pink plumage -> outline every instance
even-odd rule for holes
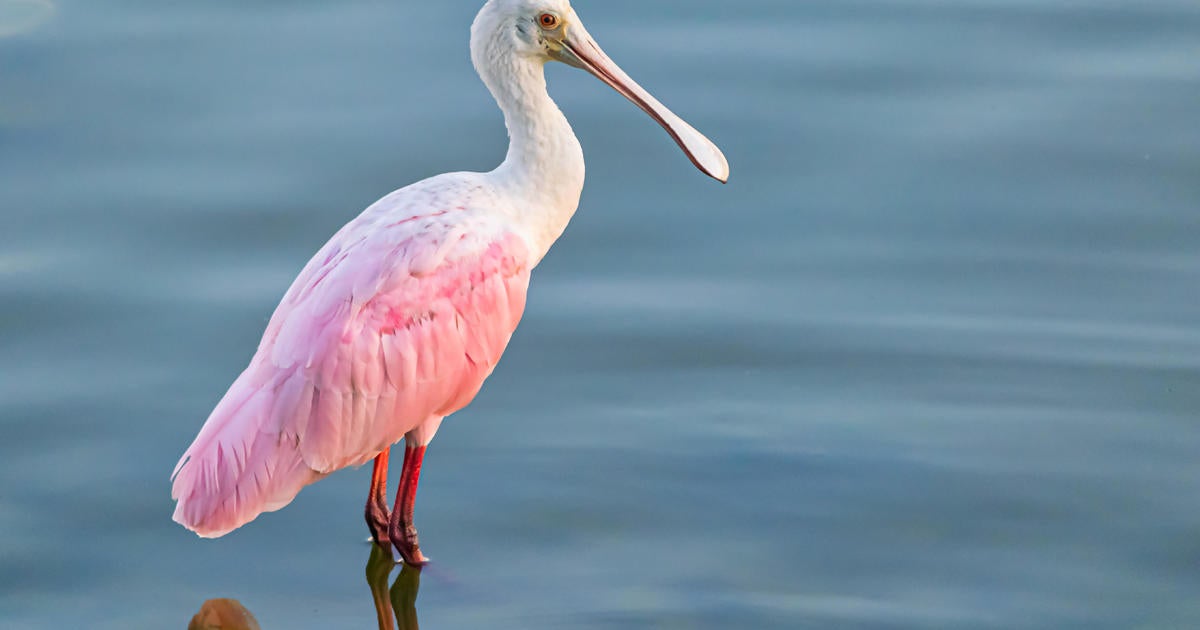
[[[454,173],[431,178],[387,195],[342,229],[307,265],[275,311],[253,360],[217,406],[175,469],[172,495],[178,500],[174,519],[204,537],[222,536],[266,511],[282,508],[306,485],[338,469],[376,460],[364,516],[376,543],[395,547],[406,563],[425,563],[413,522],[413,507],[425,449],[446,416],[469,404],[498,361],[522,315],[530,273],[564,231],[579,203],[585,172],[582,150],[569,124],[546,91],[543,65],[552,59],[586,70],[622,94],[664,127],[698,169],[724,183],[729,165],[719,149],[628,77],[594,42],[567,0],[488,0],[471,27],[471,56],[476,69],[503,112],[511,143],[504,163],[488,173]],[[402,439],[407,443],[394,510],[388,510],[386,485],[390,446]]]
[[[432,179],[384,198],[340,231],[306,266],[275,311],[253,360],[222,399],[176,467],[172,496],[178,500],[174,519],[204,537],[218,537],[266,512],[288,505],[302,487],[342,467],[362,465],[410,433],[427,445],[442,418],[467,405],[495,366],[522,314],[532,261],[525,240],[507,229],[504,221],[470,206],[482,192],[462,185],[459,177]],[[424,208],[419,214],[408,214],[407,208]]]

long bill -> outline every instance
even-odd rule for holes
[[[660,124],[670,135],[698,169],[724,184],[729,176],[728,162],[719,148],[706,137],[672,112],[639,85],[605,54],[578,21],[573,21],[564,26],[565,34],[558,42],[561,46],[551,51],[556,59],[572,66],[586,70],[627,98]]]

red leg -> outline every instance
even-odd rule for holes
[[[406,445],[399,490],[391,517],[389,535],[392,543],[400,553],[405,563],[414,566],[420,566],[429,561],[419,550],[417,531],[413,523],[414,506],[421,466],[426,446],[410,447]]]
[[[388,465],[390,449],[382,451],[375,459],[370,490],[365,509],[365,517],[375,543],[380,546],[386,548],[389,544],[388,528],[390,520],[390,516],[387,506],[387,485]]]

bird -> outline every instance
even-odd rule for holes
[[[531,274],[577,211],[585,175],[584,153],[569,123],[548,93],[543,67],[554,60],[587,71],[622,95],[660,124],[700,171],[725,184],[729,175],[728,161],[715,144],[656,100],[603,52],[567,0],[487,0],[470,26],[472,64],[502,112],[510,141],[504,161],[491,172],[457,172],[433,176],[385,195],[338,231],[301,270],[272,315],[253,357],[213,410],[172,472],[173,520],[204,538],[221,537],[258,516],[287,506],[303,488],[340,469],[374,463],[364,515],[373,541],[413,567],[426,563],[412,518],[424,453],[445,418],[468,405],[495,368],[523,314]],[[387,485],[390,448],[405,441],[398,491],[389,511]]]

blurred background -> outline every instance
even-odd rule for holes
[[[590,173],[578,216],[535,275],[525,319],[499,368],[474,404],[445,423],[426,460],[416,518],[433,565],[422,574],[417,608],[427,628],[1195,628],[1200,626],[1200,8],[1194,0],[690,0],[577,0],[576,8],[594,36],[629,73],[726,151],[734,174],[724,188],[700,175],[649,118],[586,73],[551,66],[550,89],[576,128]],[[191,1],[0,0],[0,625],[9,628],[183,628],[207,598],[237,598],[265,628],[374,628],[376,615],[363,574],[369,552],[362,512],[370,470],[344,471],[304,491],[292,505],[217,541],[202,541],[170,521],[169,472],[211,409],[251,356],[271,311],[296,273],[335,230],[384,193],[437,172],[492,169],[507,147],[501,116],[469,64],[467,30],[481,0]]]

